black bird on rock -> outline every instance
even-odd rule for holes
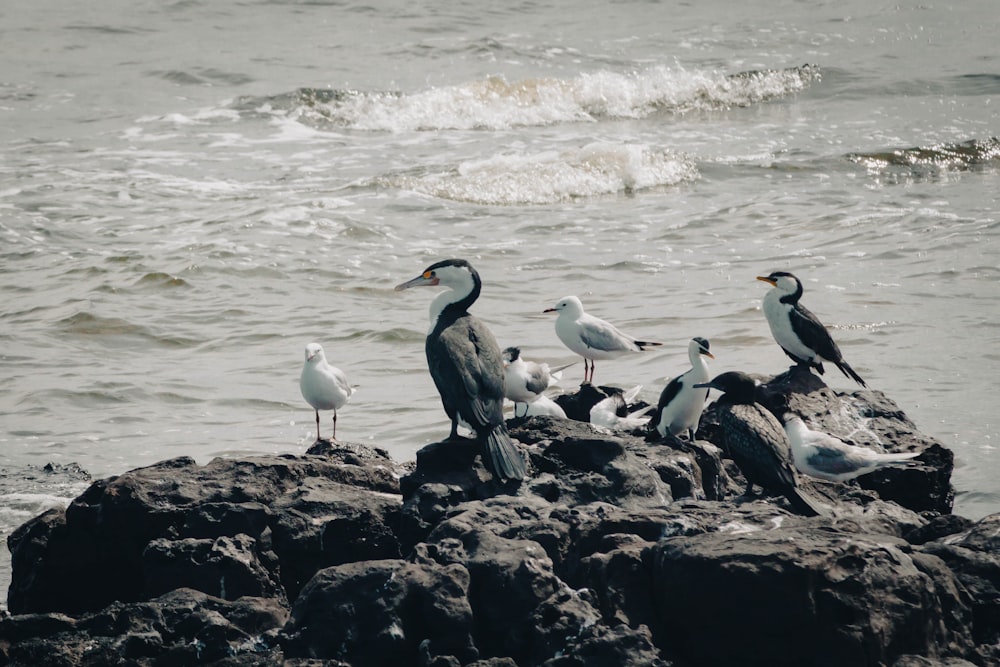
[[[763,311],[775,340],[787,355],[798,364],[815,368],[820,375],[824,374],[823,361],[833,363],[846,375],[865,388],[866,383],[843,358],[841,352],[826,328],[814,314],[799,302],[804,290],[801,281],[791,273],[779,271],[766,276],[757,276],[757,279],[773,286],[764,297],[762,307]]]
[[[709,382],[693,385],[720,390],[724,394],[719,400],[720,429],[726,449],[748,481],[746,494],[750,495],[754,485],[778,492],[787,498],[796,512],[806,516],[815,516],[824,514],[817,501],[798,488],[798,478],[794,465],[789,440],[780,422],[765,408],[756,401],[758,382],[746,374],[738,371],[730,371],[718,375]]]
[[[426,339],[425,350],[430,373],[440,395],[445,411],[451,420],[450,438],[456,438],[459,420],[474,431],[483,448],[484,465],[502,481],[523,479],[526,475],[526,464],[510,438],[503,418],[504,372],[500,349],[492,333],[482,321],[468,313],[468,308],[479,298],[482,283],[479,274],[465,259],[448,259],[431,265],[415,278],[396,286],[397,291],[419,286],[441,286],[451,288],[439,294],[430,305],[431,329]]]

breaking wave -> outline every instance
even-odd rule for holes
[[[390,132],[454,129],[465,130],[496,130],[522,126],[540,126],[572,122],[590,122],[602,119],[641,119],[660,112],[680,114],[700,110],[711,111],[750,106],[800,92],[821,77],[819,67],[807,65],[779,70],[760,70],[729,74],[713,71],[695,71],[659,66],[633,72],[596,71],[567,79],[540,77],[510,82],[498,75],[453,86],[436,87],[414,93],[316,89],[303,88],[287,94],[263,98],[241,98],[234,105],[243,112],[291,115],[307,125]]]

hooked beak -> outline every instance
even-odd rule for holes
[[[714,355],[710,352],[706,350],[702,350],[699,352],[703,355],[708,357],[712,359],[715,359]]]
[[[763,282],[770,284],[772,286],[776,286],[776,280],[773,279],[769,277],[759,276],[757,276],[756,279]]]
[[[410,280],[395,286],[394,291],[401,291],[409,288],[421,286],[435,286],[439,284],[439,280],[436,276],[432,277],[428,277],[423,274]]]

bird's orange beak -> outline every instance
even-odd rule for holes
[[[763,282],[770,284],[772,286],[776,286],[776,281],[770,277],[758,276],[757,275],[756,279]]]

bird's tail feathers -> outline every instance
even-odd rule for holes
[[[784,494],[796,512],[804,516],[824,516],[828,514],[828,511],[820,505],[819,501],[797,487],[788,487]]]
[[[655,346],[660,346],[664,344],[660,342],[642,341],[635,341],[635,344],[643,351],[646,347]]]
[[[844,374],[852,379],[860,385],[867,388],[867,384],[854,370],[846,361],[842,361],[836,365]]]
[[[497,424],[485,437],[484,463],[491,473],[502,481],[524,479],[527,473],[526,464],[519,451],[511,440],[504,424]]]

